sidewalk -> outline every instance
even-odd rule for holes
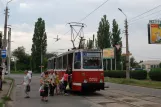
[[[118,84],[106,82],[105,84],[109,86],[111,90],[112,89],[121,90],[129,92],[133,92],[134,93],[147,95],[156,97],[160,97],[161,99],[161,89],[146,88],[144,87],[134,86],[128,85]]]
[[[3,83],[3,85],[2,90],[4,91],[0,91],[0,102],[4,101],[1,99],[6,96],[9,90],[11,82],[13,81],[9,80],[6,80],[5,79],[6,83]],[[1,104],[0,106],[1,107]]]

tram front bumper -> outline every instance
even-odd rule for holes
[[[82,91],[93,91],[100,90],[104,90],[104,83],[82,83]]]

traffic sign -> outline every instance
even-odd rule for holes
[[[2,58],[6,58],[6,50],[1,50],[1,56]]]

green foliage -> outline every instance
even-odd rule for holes
[[[124,70],[115,70],[111,71],[105,71],[104,76],[106,77],[119,78],[126,78],[126,71]],[[139,79],[139,80],[143,79],[147,79],[147,72],[143,70],[137,70],[135,71],[130,71],[131,77],[131,78],[135,79]]]
[[[115,70],[111,71],[105,71],[104,75],[105,77],[109,76],[107,77],[120,78],[125,78],[126,77],[126,73],[127,72],[118,70],[114,71]]]
[[[0,30],[0,48],[2,48],[2,32]]]
[[[110,25],[107,19],[106,15],[104,15],[99,24],[99,27],[97,32],[98,46],[100,49],[108,48],[111,47],[110,38]]]
[[[159,68],[161,68],[161,62],[159,65]]]
[[[139,64],[135,59],[133,56],[130,58],[130,66],[133,68],[140,68]]]
[[[16,56],[17,61],[16,62],[16,66],[17,70],[26,70],[31,69],[30,62],[30,58],[31,56],[25,53],[25,49],[22,45],[21,47],[19,47],[12,52],[12,54],[15,58]],[[15,67],[14,62],[11,62],[11,69],[12,71]]]
[[[116,55],[114,56],[116,56],[116,60],[117,66],[116,67],[117,69],[121,69],[120,63],[121,61],[122,47],[122,38],[120,36],[120,30],[118,25],[115,19],[114,18],[112,25],[112,29],[111,40],[111,44],[114,48],[115,46],[115,51]],[[118,49],[117,50],[116,45],[120,45],[120,48]]]
[[[147,71],[143,70],[134,70],[136,71],[131,71],[130,74],[131,78],[141,80],[147,79]]]
[[[149,71],[149,76],[151,80],[157,81],[161,81],[161,68],[154,68],[156,69],[151,69],[150,73]]]
[[[33,39],[32,50],[31,48],[32,54],[32,60],[31,58],[32,62],[32,71],[34,72],[39,71],[40,73],[40,67],[38,66],[41,66],[41,54],[42,52],[43,60],[44,61],[46,53],[47,43],[47,36],[45,32],[45,22],[42,18],[38,18],[37,23],[36,21],[35,26],[33,38],[32,41]]]
[[[87,40],[87,47],[88,49],[92,49],[93,45],[93,40],[89,40],[91,39]]]

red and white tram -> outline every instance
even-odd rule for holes
[[[72,70],[72,85],[71,90],[74,91],[86,91],[84,92],[90,91],[90,92],[104,89],[104,78],[103,63],[102,51],[100,50],[90,49],[92,50],[84,49],[78,49],[76,50],[71,50],[65,53],[61,54],[56,57],[51,57],[53,58],[48,59],[48,70],[51,69],[58,73],[59,77],[59,79],[61,79],[67,68],[67,66],[71,66]]]

